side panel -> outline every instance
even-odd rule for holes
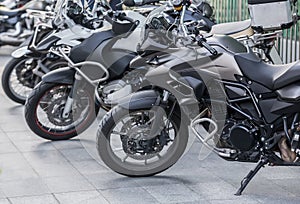
[[[296,83],[295,83],[278,90],[276,92],[282,100],[289,102],[294,102],[299,103],[300,101],[300,82]]]
[[[146,74],[146,78],[153,84],[166,89],[173,93],[181,105],[184,104],[190,104],[197,103],[197,98],[192,88],[188,82],[183,82],[180,80],[184,76],[191,76],[191,72],[194,78],[203,80],[205,86],[210,86],[211,82],[216,79],[234,81],[236,81],[235,75],[242,75],[240,70],[234,59],[232,54],[220,50],[219,55],[215,56],[208,55],[204,48],[199,48],[196,52],[187,48],[183,48],[179,51],[171,54],[174,59],[150,71]]]
[[[51,35],[47,37],[40,42],[38,44],[36,47],[36,51],[41,52],[48,52],[51,47],[58,41],[61,39],[53,35]]]
[[[277,114],[273,113],[270,111],[272,106],[277,102],[277,99],[265,99],[267,100],[263,100],[259,101],[259,105],[263,115],[267,123],[271,124],[272,123],[279,118],[280,118],[280,114]]]
[[[273,123],[276,120],[285,115],[292,114],[299,112],[300,112],[300,103],[293,103],[281,101],[277,99],[266,99],[264,100],[260,100],[259,103],[261,109],[264,116],[264,117],[269,124]]]
[[[95,50],[87,59],[87,61],[95,61],[100,63],[105,66],[108,70],[110,74],[110,79],[113,79],[121,77],[125,71],[125,70],[129,69],[129,67],[131,60],[135,58],[137,55],[134,51],[132,51],[124,49],[120,49],[114,48],[114,45],[118,42],[118,38],[113,38],[108,40],[107,40],[100,45]],[[86,66],[88,67],[83,67],[84,72],[89,73],[91,73],[89,75],[93,78],[98,78],[102,76],[103,74],[99,69],[90,67]]]
[[[225,86],[225,90],[227,95],[229,99],[233,100],[243,98],[246,96],[247,96],[247,92],[244,89],[237,87],[226,85]]]

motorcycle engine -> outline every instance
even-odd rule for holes
[[[105,85],[102,89],[102,94],[100,95],[104,103],[110,106],[112,105],[116,105],[120,99],[132,93],[132,89],[131,86],[126,83],[122,80],[114,80],[116,81],[112,81]]]
[[[255,145],[256,143],[256,137],[258,134],[258,128],[251,124],[250,122],[246,121],[237,121],[233,119],[228,119],[223,129],[220,139],[220,143],[223,147],[225,144],[225,146],[237,149],[243,152],[251,150]]]
[[[129,95],[135,91],[138,90],[143,87],[146,83],[143,83],[145,72],[146,74],[147,70],[134,70],[124,75],[122,79],[118,80],[115,80],[111,81],[104,85],[100,85],[98,88],[98,93],[104,103],[109,106],[116,105],[119,101],[121,99],[124,97]]]

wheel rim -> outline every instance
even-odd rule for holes
[[[30,87],[30,84],[35,83],[33,84],[37,84],[40,80],[40,77],[33,75],[32,70],[35,68],[36,64],[35,60],[32,61],[30,66],[29,64],[27,68],[24,68],[27,61],[29,61],[28,59],[24,59],[18,63],[15,67],[19,68],[17,69],[19,70],[13,69],[9,76],[9,88],[12,93],[18,98],[25,100],[31,92],[34,86],[34,85]],[[22,73],[20,73],[20,71],[25,69],[27,70]],[[28,85],[24,84],[28,83]]]
[[[62,117],[64,106],[71,90],[72,86],[68,85],[62,85],[54,87],[50,90],[45,93],[40,99],[35,109],[36,109],[35,114],[36,122],[39,127],[43,132],[56,136],[64,136],[81,130],[81,129],[87,122],[93,113],[93,99],[88,91],[81,90],[77,90],[77,96],[72,105],[72,109],[70,114],[67,118]]]
[[[130,143],[130,140],[124,140],[124,136],[131,139],[135,137],[143,134],[147,134],[146,127],[142,127],[144,123],[136,123],[135,125],[132,119],[139,117],[141,118],[143,114],[149,115],[154,114],[148,110],[131,113],[117,121],[113,129],[109,134],[108,151],[111,157],[118,165],[123,167],[128,170],[140,172],[147,171],[157,168],[161,166],[173,156],[177,149],[179,144],[177,135],[178,131],[177,125],[172,122],[167,126],[163,127],[166,128],[156,137],[151,141],[142,136],[141,135],[139,142],[143,137],[145,144],[155,144],[151,147],[155,147],[150,153],[142,154],[142,152],[145,153],[145,148],[141,148],[142,145],[139,144],[139,148],[143,149],[144,151],[134,151],[134,148],[128,147],[127,142],[124,146],[125,141]],[[169,141],[163,146],[158,146],[163,144],[161,141],[163,137],[168,138]],[[130,133],[138,130],[140,130],[138,134]],[[167,118],[164,118],[164,122],[166,123]],[[151,126],[148,120],[147,124]],[[164,132],[164,136],[162,136],[162,132]],[[136,145],[138,143],[135,139]],[[136,126],[140,126],[139,128]]]

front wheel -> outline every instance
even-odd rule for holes
[[[2,86],[5,93],[11,100],[17,103],[25,104],[27,98],[31,92],[34,87],[41,81],[41,77],[35,74],[33,70],[37,68],[38,64],[38,60],[34,58],[24,56],[20,58],[12,58],[5,67],[2,76]],[[54,62],[49,61],[45,64],[49,70],[54,70],[63,67],[67,66],[67,62],[63,60],[58,60]],[[43,71],[39,70],[41,73]]]
[[[114,171],[120,174],[134,177],[147,176],[151,176],[164,171],[177,162],[177,161],[182,155],[187,145],[188,137],[187,127],[180,128],[180,116],[174,112],[168,118],[166,114],[163,119],[164,123],[159,134],[154,137],[149,138],[150,127],[155,116],[156,109],[143,109],[131,112],[121,107],[116,106],[103,118],[97,134],[97,147],[99,155],[105,164]]]
[[[76,96],[73,101],[71,111],[67,116],[63,114],[69,96],[72,89],[72,85],[48,83],[42,82],[34,88],[25,105],[25,118],[28,125],[32,131],[41,137],[50,140],[66,140],[76,136],[88,128],[95,119],[99,109],[99,107],[95,106],[94,97],[94,88],[86,86],[76,90]]]

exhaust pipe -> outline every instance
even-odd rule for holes
[[[278,146],[280,150],[281,157],[284,161],[289,162],[295,162],[295,161],[297,158],[296,153],[292,151],[290,147],[288,147],[287,142],[287,141],[286,137],[282,137],[280,141],[278,142]]]

